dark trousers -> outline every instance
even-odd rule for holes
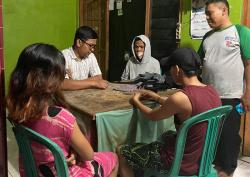
[[[240,150],[241,138],[239,134],[241,118],[240,114],[236,111],[235,106],[240,103],[240,99],[222,99],[222,104],[225,105],[231,105],[234,107],[224,123],[224,125],[221,134],[220,140],[218,146],[216,155],[215,160],[215,165],[221,168],[221,170],[225,172],[229,175],[233,173],[237,166],[237,161]]]

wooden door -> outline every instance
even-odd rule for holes
[[[84,25],[92,27],[97,33],[98,34],[97,47],[94,53],[95,53],[98,62],[103,74],[104,79],[105,78],[107,77],[108,63],[108,44],[109,34],[108,25],[105,24],[108,24],[108,7],[109,1],[97,0],[79,0],[79,16],[80,26]]]
[[[245,114],[241,117],[241,129],[240,133],[242,138],[242,155],[246,156],[250,156],[250,114],[249,112]]]
[[[247,112],[243,117],[242,115],[241,122],[241,131],[240,131],[242,139],[242,155],[249,156],[250,156],[250,112]],[[243,0],[243,8],[242,23],[250,28],[250,0]]]

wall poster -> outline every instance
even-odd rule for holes
[[[190,32],[190,34],[192,39],[202,39],[206,32],[210,31],[211,29],[208,24],[206,19],[205,10],[205,4],[207,0],[192,0],[191,9]]]

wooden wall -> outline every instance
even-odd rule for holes
[[[247,112],[243,117],[242,115],[241,122],[241,129],[240,133],[242,138],[242,155],[249,156],[250,156],[250,112]],[[242,23],[250,28],[250,0],[244,0],[243,2],[243,6],[242,11],[243,9],[242,18]]]
[[[250,27],[250,0],[244,0],[243,3],[243,10],[242,19],[242,23],[247,26]]]
[[[242,138],[242,155],[246,156],[250,156],[250,112],[246,113],[246,114],[242,116],[241,121],[241,129],[240,133]]]
[[[3,49],[3,27],[2,8],[2,0],[0,0],[0,176],[6,176],[8,175],[7,168],[7,151],[6,132],[6,122],[4,100],[5,91],[4,78],[4,68]]]

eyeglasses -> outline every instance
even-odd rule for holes
[[[83,40],[80,41],[84,42],[90,49],[91,50],[95,50],[96,46],[95,44],[90,44]]]

